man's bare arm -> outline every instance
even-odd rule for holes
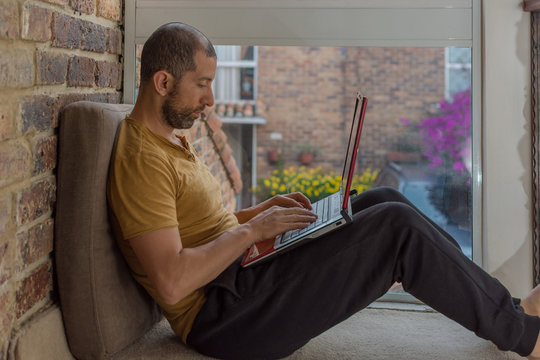
[[[193,248],[183,248],[178,228],[174,227],[159,230],[129,239],[130,244],[146,272],[150,281],[163,301],[168,304],[174,304],[187,296],[197,289],[204,286],[214,279],[254,243],[270,238],[289,230],[307,227],[309,223],[315,221],[316,217],[309,210],[299,207],[287,207],[273,206],[259,213],[244,224],[223,234],[209,243]]]

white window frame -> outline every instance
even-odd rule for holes
[[[450,100],[453,94],[450,93],[450,79],[451,75],[450,74],[452,69],[467,69],[471,71],[473,65],[464,63],[450,62],[450,52],[451,48],[446,48],[445,51],[445,99]]]
[[[482,246],[485,241],[483,229],[482,190],[482,131],[481,24],[482,0],[130,0],[125,2],[125,43],[124,102],[133,104],[135,96],[135,44],[142,44],[157,27],[167,22],[178,21],[193,25],[207,35],[215,45],[230,45],[353,46],[446,47],[472,47],[472,126],[473,140],[472,144],[473,244],[473,261],[483,267],[483,251]]]
[[[254,76],[253,91],[254,97],[253,101],[257,99],[257,82],[258,84],[257,78],[258,56],[258,46],[254,46],[253,52],[254,58],[251,60],[224,61],[222,61],[218,57],[217,68],[234,68],[241,69],[252,68],[254,72]],[[225,102],[232,101],[232,99],[220,99],[216,98],[216,103],[221,102]],[[214,86],[221,85],[221,84],[212,83]],[[216,93],[214,90],[214,94]]]

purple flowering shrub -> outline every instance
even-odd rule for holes
[[[459,92],[454,95],[452,101],[444,100],[439,103],[439,113],[433,117],[428,117],[420,120],[417,125],[425,146],[424,156],[429,160],[429,166],[433,168],[440,167],[450,167],[461,175],[470,176],[470,167],[471,157],[470,153],[471,135],[471,94],[470,88]],[[406,126],[410,126],[410,121],[406,119],[400,119]]]

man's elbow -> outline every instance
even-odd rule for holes
[[[163,302],[167,305],[174,305],[176,304],[188,296],[190,292],[182,286],[178,286],[180,285],[176,282],[168,281],[163,281],[156,285],[156,290],[158,295]]]

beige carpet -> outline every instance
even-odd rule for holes
[[[409,311],[381,308],[368,308],[314,339],[287,359],[292,360],[307,359],[314,360],[345,359],[388,360],[393,359],[438,360],[483,360],[524,359],[512,353],[502,352],[489,342],[477,337],[471,332],[437,313],[428,311]],[[193,360],[210,359],[194,352],[176,339],[166,321],[162,321],[139,342],[132,345],[116,356],[114,360],[180,359]]]

